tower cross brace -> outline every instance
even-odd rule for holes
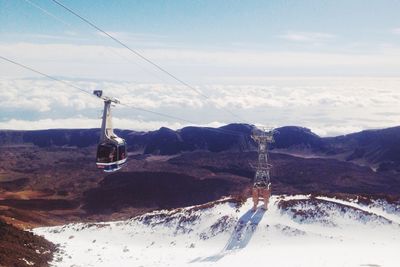
[[[255,168],[256,170],[254,178],[254,187],[270,187],[270,170],[272,169],[272,165],[269,163],[268,150],[268,145],[274,141],[273,135],[275,131],[271,130],[267,131],[264,129],[261,131],[254,131],[252,135],[253,140],[258,144],[258,160],[257,165]]]

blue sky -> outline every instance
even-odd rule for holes
[[[366,42],[372,47],[384,42],[399,43],[399,36],[393,35],[391,30],[400,27],[398,12],[400,5],[400,1],[239,1],[107,1],[103,0],[93,1],[83,1],[59,0],[64,4],[93,21],[108,31],[159,36],[170,42],[174,42],[186,45],[210,46],[215,45],[233,45],[237,43],[248,43],[276,49],[290,47],[287,39],[278,37],[291,32],[311,32],[332,34],[337,37],[329,48],[333,50],[342,50],[337,44],[343,45],[355,42]],[[67,32],[73,30],[78,34],[87,34],[93,31],[86,25],[49,0],[18,0],[12,1],[2,0],[0,21],[2,34],[16,34],[5,39],[9,41],[22,41],[25,34],[35,34],[63,36]],[[64,24],[35,8],[27,2],[31,2],[45,9],[69,25]]]
[[[400,53],[400,20],[398,14],[400,7],[400,1],[205,1],[83,1],[59,0],[63,3],[146,56],[196,83],[206,82],[201,76],[216,76],[211,80],[219,82],[218,77],[262,76],[397,76],[400,65],[396,63]],[[60,53],[71,53],[70,60],[75,60],[74,56],[85,61],[87,66],[75,66],[75,68],[95,68],[98,62],[90,58],[81,57],[77,49],[85,56],[85,50],[92,50],[90,46],[121,49],[119,45],[98,33],[92,28],[67,12],[50,0],[20,0],[10,1],[2,0],[0,4],[0,24],[1,44],[10,45],[18,43],[51,45],[46,47],[32,46],[23,48],[31,55],[17,55],[23,60],[32,59],[32,54],[39,54],[36,61],[54,60],[64,65],[69,59],[56,55],[57,50],[64,50]],[[122,73],[129,68],[147,68],[146,63],[130,55],[130,60],[136,61],[136,67],[129,66],[113,67],[118,73],[114,75],[107,70],[102,74],[97,76],[90,72],[73,72],[60,68],[60,72],[51,74],[87,78],[104,77],[105,72],[108,79],[130,79],[131,75]],[[106,62],[122,52],[126,58],[125,50],[100,53],[98,57],[104,57]],[[251,64],[254,58],[275,63],[273,64]],[[56,52],[52,56],[39,52],[43,49]],[[54,66],[48,65],[43,68],[52,71]],[[4,74],[13,76],[13,72],[9,70]],[[277,57],[269,57],[273,53]]]
[[[280,125],[296,124],[309,127],[324,135],[333,135],[364,129],[397,125],[400,112],[396,101],[400,100],[398,93],[400,64],[400,1],[154,1],[88,1],[58,0],[185,81],[211,96],[214,104],[191,94],[170,78],[70,14],[50,0],[0,0],[0,54],[49,74],[92,89],[102,89],[112,95],[123,95],[140,107],[177,115],[185,114],[189,120],[196,120],[199,124],[218,125],[235,121],[224,113],[217,106],[225,106],[254,123]],[[0,128],[14,128],[93,127],[97,124],[97,102],[74,93],[74,101],[68,101],[65,86],[41,79],[37,75],[0,61]],[[120,109],[116,111],[120,121],[115,124],[121,128],[153,129],[165,125],[178,128],[185,125],[179,122]],[[59,92],[57,97],[50,95]]]

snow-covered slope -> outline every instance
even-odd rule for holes
[[[239,207],[237,203],[223,200],[205,205],[167,211],[157,211],[126,221],[90,224],[72,224],[56,227],[38,228],[33,231],[49,240],[60,245],[60,251],[56,256],[53,265],[58,266],[233,266],[255,264],[263,266],[399,266],[400,258],[400,206],[382,200],[374,201],[367,205],[363,205],[356,200],[343,200],[325,197],[312,198],[308,196],[299,195],[295,196],[272,196],[268,211],[259,208],[255,213],[251,211],[251,199]]]

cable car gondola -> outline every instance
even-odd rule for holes
[[[126,163],[127,157],[127,145],[124,139],[119,137],[113,132],[111,111],[111,107],[112,103],[116,104],[120,103],[118,99],[109,97],[103,96],[101,90],[95,90],[93,94],[104,100],[104,108],[102,120],[102,124],[100,136],[100,140],[97,148],[97,152],[96,163],[97,167],[105,172],[113,172],[118,170]]]

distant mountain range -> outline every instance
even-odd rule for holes
[[[331,158],[353,162],[360,165],[367,165],[378,171],[387,171],[400,172],[400,126],[376,130],[370,130],[334,137],[320,137],[307,128],[294,126],[286,126],[275,129],[279,132],[275,136],[275,142],[272,146],[272,151],[303,157],[316,157]],[[129,130],[116,130],[117,134],[126,139],[130,152],[158,155],[173,155],[185,152],[201,150],[212,152],[235,151],[246,151],[253,150],[257,147],[251,138],[252,126],[247,124],[230,124],[219,128],[197,127],[186,127],[175,131],[164,127],[154,131],[140,132]],[[62,146],[83,148],[96,145],[99,138],[99,129],[52,129],[48,130],[23,131],[7,130],[0,130],[0,146],[7,146],[32,144],[39,147],[47,147]]]
[[[138,132],[118,129],[117,133],[128,141],[130,156],[126,166],[116,173],[104,173],[96,168],[95,162],[96,146],[100,133],[99,129],[59,129],[32,131],[18,131],[6,130],[0,131],[0,207],[1,220],[19,227],[33,227],[43,225],[51,225],[68,222],[122,220],[157,209],[170,209],[207,203],[225,196],[249,197],[255,170],[251,165],[257,161],[256,145],[251,138],[252,126],[244,124],[232,124],[217,128],[187,127],[176,131],[165,128],[148,132]],[[367,131],[336,137],[323,138],[302,127],[288,126],[278,128],[271,154],[272,171],[271,180],[274,195],[309,194],[324,194],[360,196],[398,199],[400,195],[400,127]]]

